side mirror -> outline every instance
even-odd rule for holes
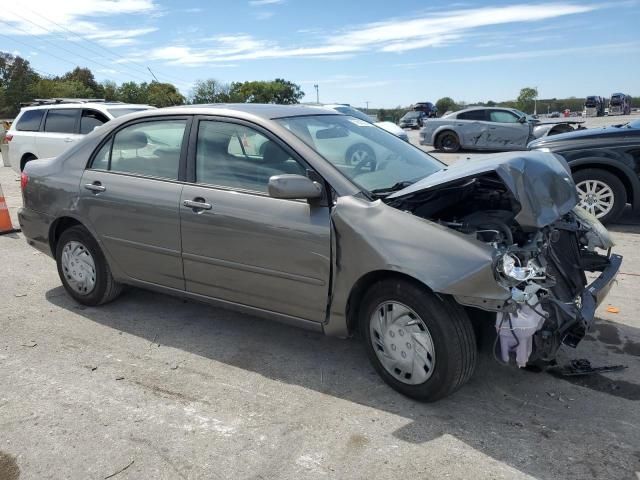
[[[270,177],[268,184],[268,192],[271,197],[282,199],[314,199],[322,197],[322,186],[317,182],[315,182],[304,176],[295,174],[283,174]]]
[[[521,123],[526,123],[527,121],[526,116],[521,116],[520,118],[519,116],[518,122]]]

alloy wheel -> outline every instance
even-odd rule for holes
[[[615,201],[615,196],[611,187],[607,184],[599,180],[584,180],[576,184],[579,196],[579,206],[598,218],[602,218],[606,215],[613,209]]]

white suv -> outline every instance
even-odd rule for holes
[[[39,158],[48,158],[57,156],[95,128],[117,117],[134,112],[155,108],[147,105],[131,104],[116,102],[72,100],[41,100],[42,105],[23,107],[3,140],[7,144],[9,161],[12,167],[16,172],[20,173],[28,161]]]

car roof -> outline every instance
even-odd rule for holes
[[[239,113],[247,114],[265,119],[273,119],[300,116],[321,115],[339,115],[339,113],[332,109],[317,105],[303,105],[299,104],[291,105],[266,104],[248,103],[243,103],[241,104],[207,104],[189,105],[169,107],[153,110],[141,113],[140,115],[158,115],[170,113],[173,114],[193,114],[214,115],[219,114],[228,116]]]
[[[117,109],[146,108],[151,109],[156,108],[149,105],[143,104],[130,104],[118,102],[79,102],[75,103],[69,102],[63,103],[53,103],[30,106],[26,106],[21,108],[22,111],[32,110],[47,109],[81,108],[89,108],[100,109],[102,108]]]

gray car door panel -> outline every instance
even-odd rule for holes
[[[183,290],[184,282],[180,249],[179,212],[178,205],[183,184],[157,179],[145,178],[97,170],[86,170],[82,178],[79,210],[82,217],[88,219],[110,255],[118,264],[119,268],[131,278],[160,285]]]
[[[185,185],[181,199],[181,222],[184,269],[187,291],[232,302],[319,322],[325,321],[330,277],[330,217],[328,207],[313,206],[303,201],[281,200],[262,195],[195,185]],[[193,201],[204,203],[207,209],[191,207]]]

